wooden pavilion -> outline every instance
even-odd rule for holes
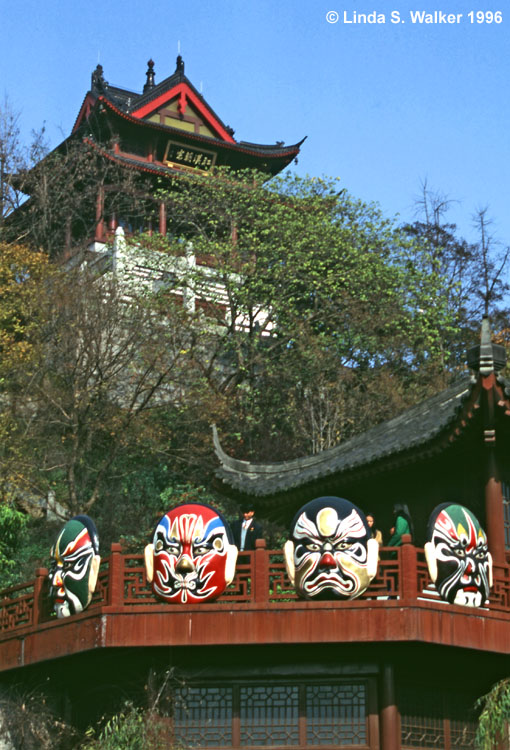
[[[175,669],[171,725],[173,736],[201,748],[339,748],[392,750],[433,747],[445,750],[473,748],[475,725],[474,700],[510,671],[510,569],[507,563],[510,462],[510,387],[499,373],[504,363],[504,350],[491,342],[488,320],[483,323],[481,344],[468,354],[472,373],[429,400],[324,454],[282,464],[258,466],[228,458],[216,440],[220,461],[219,478],[231,492],[254,499],[260,512],[285,520],[306,500],[327,492],[351,498],[384,519],[389,503],[398,497],[407,499],[419,532],[429,512],[441,500],[455,500],[471,508],[485,525],[494,559],[494,582],[488,606],[477,609],[440,602],[431,583],[420,542],[406,538],[397,552],[382,548],[377,576],[362,597],[349,601],[305,601],[297,599],[285,573],[281,550],[266,550],[263,540],[240,560],[234,582],[216,603],[173,606],[155,600],[145,578],[142,555],[123,554],[119,545],[112,545],[110,556],[102,561],[98,589],[87,611],[58,621],[49,613],[46,594],[47,570],[37,570],[35,579],[2,592],[0,615],[0,660],[3,684],[19,681],[41,684],[67,706],[71,719],[85,722],[121,695],[138,696],[151,669],[159,673]]]

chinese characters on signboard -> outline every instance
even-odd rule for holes
[[[207,171],[215,164],[216,156],[215,152],[199,150],[188,146],[185,147],[180,144],[169,141],[165,153],[164,161],[171,167],[173,164],[190,168],[195,168]]]

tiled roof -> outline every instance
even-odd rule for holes
[[[407,410],[393,419],[386,421],[330,450],[303,458],[270,464],[257,464],[232,458],[225,453],[221,447],[215,427],[214,432],[215,451],[221,466],[216,472],[217,477],[236,491],[253,496],[267,496],[290,490],[311,482],[352,470],[366,467],[380,460],[426,446],[453,425],[465,403],[474,390],[477,380],[467,373],[448,388]],[[504,387],[509,385],[501,381]]]

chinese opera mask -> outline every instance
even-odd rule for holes
[[[221,595],[234,576],[237,557],[237,547],[231,543],[231,533],[227,524],[219,514],[211,507],[196,503],[190,503],[178,506],[168,512],[159,522],[154,533],[153,542],[145,547],[145,563],[147,578],[151,583],[154,594],[165,601],[184,604],[207,602]]]
[[[348,500],[335,497],[321,497],[313,500],[302,507],[293,519],[290,537],[283,548],[287,573],[299,596],[308,599],[354,599],[365,591],[377,572],[379,545],[372,537],[364,513]]]
[[[428,540],[424,548],[430,576],[443,600],[453,604],[475,607],[482,606],[488,598],[492,580],[492,559],[488,550],[487,537],[474,515],[466,508],[457,504],[444,503],[436,507],[429,518],[427,533]]]
[[[50,566],[50,594],[57,617],[62,618],[81,612],[89,605],[96,585],[100,563],[98,534],[94,523],[87,515],[79,515],[68,521],[62,529],[50,553],[52,560]]]

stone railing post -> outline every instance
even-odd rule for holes
[[[253,586],[254,599],[255,603],[267,603],[269,600],[269,563],[268,554],[266,548],[266,543],[264,539],[259,539],[255,541],[256,547],[254,554],[253,571],[253,577],[254,581]]]
[[[417,549],[412,543],[410,534],[402,534],[402,541],[403,543],[400,549],[400,564],[401,586],[401,593],[402,599],[413,603],[417,598],[418,594],[417,555]]]
[[[33,625],[38,625],[42,620],[47,608],[44,606],[43,597],[45,586],[49,573],[48,569],[44,568],[37,568],[35,572],[35,576],[33,594],[33,613],[32,617],[33,621]]]
[[[124,557],[121,551],[121,545],[118,543],[112,543],[109,561],[108,590],[108,606],[122,606],[124,599]]]

